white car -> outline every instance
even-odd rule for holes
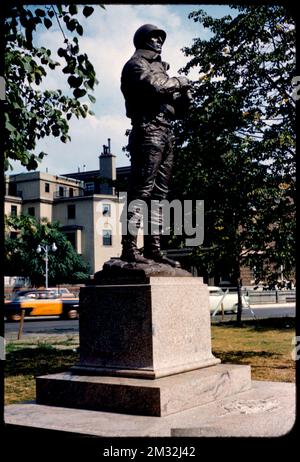
[[[221,305],[223,304],[224,312],[231,312],[236,313],[238,304],[238,296],[237,292],[229,292],[225,295],[226,290],[222,290],[220,287],[214,286],[208,286],[209,293],[210,311],[213,313],[218,306],[218,312],[221,313],[222,309]],[[249,303],[249,296],[242,296],[242,304],[243,308],[248,307]],[[222,301],[220,300],[224,297]]]

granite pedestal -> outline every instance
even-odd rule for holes
[[[251,386],[250,367],[238,365],[217,365],[153,380],[122,377],[75,375],[69,372],[38,377],[36,381],[36,387],[37,404],[41,404],[53,406],[140,415],[162,417],[189,409],[229,396],[248,390]]]
[[[120,283],[115,279],[113,284],[105,284],[82,288],[80,294],[80,363],[71,369],[75,373],[90,374],[113,375],[154,379],[217,364],[221,361],[214,357],[211,352],[210,317],[207,285],[202,283],[202,278],[184,277],[148,277],[144,283],[137,284],[128,280],[126,284]]]
[[[82,288],[80,294],[80,362],[73,366],[70,372],[45,376],[37,378],[37,404],[152,416],[164,416],[202,405],[220,398],[244,391],[252,387],[249,366],[220,365],[220,360],[214,357],[211,351],[210,317],[208,288],[200,278],[191,277],[190,273],[179,270],[176,276],[168,277],[167,269],[159,268],[165,272],[163,276],[141,273],[132,278],[130,273],[122,272],[114,277],[105,273],[96,280],[97,284]]]

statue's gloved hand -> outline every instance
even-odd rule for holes
[[[173,96],[173,104],[175,109],[175,113],[177,118],[182,118],[186,116],[192,104],[193,97],[191,92],[190,87],[186,87],[184,88],[183,88],[179,91],[174,93]]]

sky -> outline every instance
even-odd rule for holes
[[[65,144],[55,137],[47,137],[37,143],[36,153],[42,151],[48,154],[39,165],[38,170],[56,175],[75,172],[79,169],[94,170],[99,168],[99,161],[98,157],[101,153],[103,144],[107,144],[107,139],[111,138],[111,152],[116,155],[117,167],[129,165],[129,161],[122,149],[127,143],[126,130],[131,128],[130,119],[126,118],[124,100],[120,87],[120,77],[123,66],[134,53],[133,38],[134,33],[141,25],[149,23],[166,30],[167,36],[162,52],[162,59],[171,64],[168,73],[170,77],[178,75],[178,70],[186,64],[188,60],[181,50],[184,46],[190,46],[195,38],[208,39],[211,33],[199,24],[188,18],[189,13],[201,8],[214,17],[221,17],[227,14],[235,15],[236,11],[225,5],[176,4],[172,5],[153,4],[149,5],[135,4],[127,5],[107,5],[105,10],[96,6],[93,15],[80,21],[84,30],[83,36],[79,38],[80,52],[86,52],[94,66],[99,84],[92,93],[96,98],[96,103],[92,105],[88,99],[81,98],[82,103],[88,104],[96,115],[80,119],[72,118],[70,122],[70,131],[71,141]],[[62,32],[55,26],[48,30],[44,28],[37,32],[35,39],[37,44],[51,49],[53,59],[64,64],[63,60],[57,56],[56,51],[63,43]],[[55,71],[50,72],[40,88],[54,90],[59,88],[64,91],[69,90],[65,75],[57,67]],[[27,170],[15,161],[12,173],[26,172]],[[198,70],[193,70],[188,76],[192,81],[199,78]],[[63,26],[66,37],[72,34]]]

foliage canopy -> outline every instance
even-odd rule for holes
[[[65,235],[60,231],[58,223],[49,223],[45,219],[38,223],[35,218],[24,215],[16,217],[6,217],[5,261],[4,266],[6,275],[14,275],[30,277],[32,285],[43,286],[45,282],[45,252],[37,253],[37,249],[38,245],[50,247],[55,242],[57,248],[56,252],[48,251],[48,275],[50,284],[56,284],[82,282],[88,278],[89,268],[75,250]]]
[[[246,264],[254,268],[257,279],[268,277],[277,279],[277,271],[283,264],[285,277],[290,276],[295,264],[295,105],[292,82],[295,71],[295,26],[293,18],[283,6],[259,6],[234,6],[238,11],[237,17],[226,16],[220,19],[214,19],[201,10],[191,13],[190,18],[211,31],[214,35],[208,40],[197,38],[191,46],[183,49],[190,60],[182,72],[195,68],[199,70],[199,81],[193,85],[194,104],[186,117],[176,125],[177,143],[173,191],[174,197],[205,199],[205,237],[203,247],[194,248],[192,262],[208,275],[227,274],[232,280],[239,281],[241,265]]]
[[[5,59],[6,100],[5,105],[5,169],[10,167],[10,160],[17,160],[29,170],[36,169],[46,153],[42,152],[35,154],[36,141],[52,134],[65,143],[70,140],[69,131],[69,122],[72,117],[86,117],[88,113],[92,114],[87,104],[82,102],[81,98],[88,97],[91,102],[95,102],[95,98],[91,93],[98,83],[95,70],[86,53],[81,53],[78,38],[83,35],[83,28],[79,20],[80,16],[89,17],[95,9],[90,6],[65,5],[33,6],[6,2],[4,27],[6,44]],[[37,46],[34,42],[34,33],[39,29],[51,29],[57,24],[62,34],[62,43],[57,52],[57,57],[53,58],[51,50],[45,46]],[[60,90],[44,90],[40,89],[46,77],[51,71],[55,71],[63,65],[62,72],[65,76],[71,91],[69,96]]]

